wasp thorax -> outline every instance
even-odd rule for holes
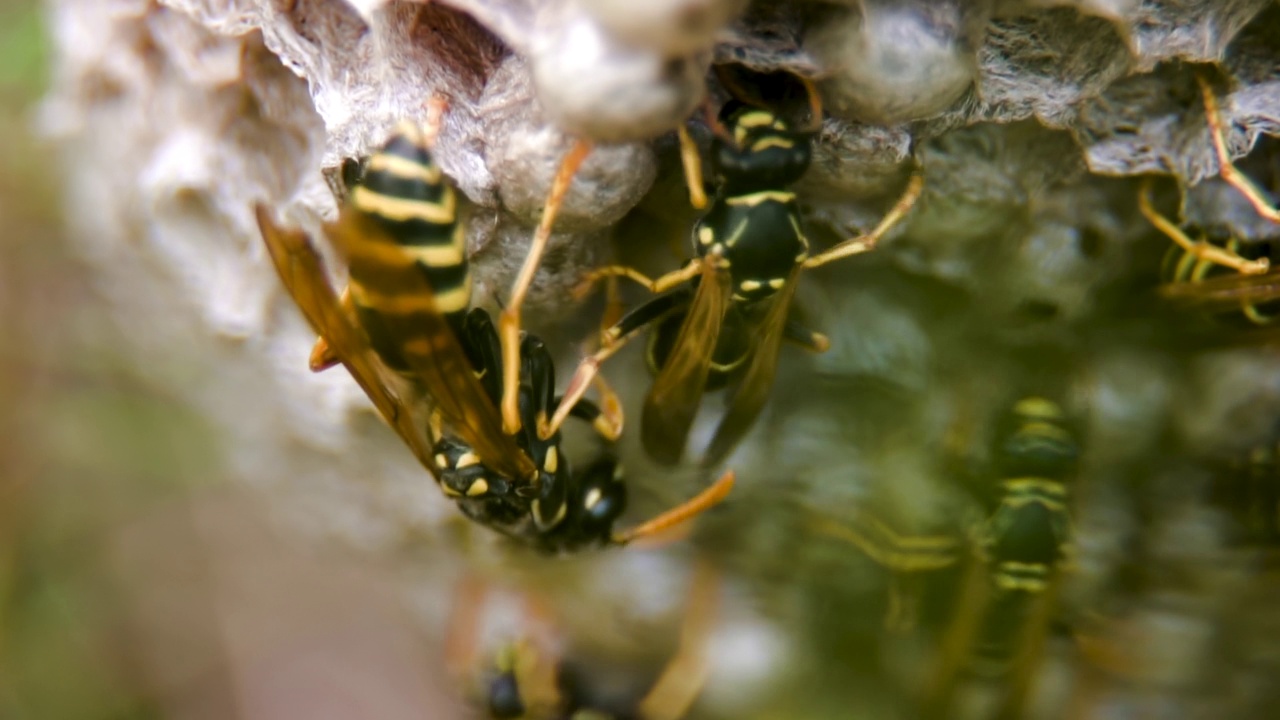
[[[722,115],[722,121],[733,139],[732,144],[719,136],[714,140],[712,151],[712,163],[715,174],[723,179],[726,190],[731,194],[784,188],[799,180],[807,170],[811,159],[811,133],[793,130],[784,119],[770,111],[731,103]]]

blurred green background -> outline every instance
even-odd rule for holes
[[[67,240],[58,185],[61,158],[38,132],[37,108],[52,73],[43,6],[32,0],[0,3],[0,542],[0,718],[126,718],[154,716],[131,681],[129,644],[121,641],[125,624],[107,566],[111,534],[147,507],[180,498],[182,489],[217,476],[207,445],[209,438],[193,415],[152,388],[112,350],[118,329],[95,296],[92,278]]]

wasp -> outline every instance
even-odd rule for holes
[[[849,543],[890,573],[888,604],[883,624],[888,631],[902,633],[915,628],[923,575],[955,566],[964,556],[963,534],[905,534],[875,513],[866,510],[854,512],[840,521],[826,517],[814,518],[810,525],[815,532]]]
[[[589,273],[578,290],[583,293],[603,278],[626,277],[639,283],[657,295],[629,312],[603,334],[600,350],[583,361],[566,387],[565,398],[548,429],[558,428],[600,370],[601,363],[646,329],[652,328],[647,356],[655,378],[644,403],[641,438],[646,451],[657,461],[670,465],[679,462],[703,393],[737,383],[728,407],[702,462],[711,467],[724,458],[750,428],[768,398],[783,338],[819,352],[829,347],[828,339],[792,320],[790,310],[800,272],[873,249],[881,236],[902,218],[922,192],[922,176],[913,175],[903,196],[871,233],[844,241],[817,255],[811,255],[795,193],[790,188],[809,168],[814,131],[794,129],[782,115],[732,100],[721,109],[718,132],[711,145],[711,166],[718,185],[708,211],[692,229],[694,257],[681,268],[653,280],[627,266],[606,266]]]
[[[313,241],[304,232],[278,227],[262,204],[255,211],[266,246],[285,287],[320,338],[310,360],[314,371],[341,361],[386,420],[467,517],[544,551],[565,551],[588,545],[625,543],[690,518],[720,501],[733,482],[730,473],[692,500],[636,528],[618,533],[611,528],[626,508],[626,487],[617,461],[607,452],[576,473],[561,452],[559,434],[542,437],[536,430],[559,406],[551,356],[540,338],[521,334],[515,388],[522,425],[514,432],[505,431],[497,403],[508,392],[498,331],[485,309],[471,306],[471,274],[465,251],[465,229],[458,220],[456,191],[435,161],[430,148],[444,103],[434,102],[427,127],[403,122],[366,164],[361,182],[349,193],[336,222],[325,224],[325,235],[348,260],[350,281],[341,299],[334,291]],[[610,443],[614,438],[607,411],[589,402],[573,412]]]
[[[490,670],[482,694],[489,716],[501,720],[639,720],[679,720],[686,716],[700,694],[710,671],[704,652],[719,608],[719,577],[703,563],[698,563],[681,624],[679,645],[650,687],[639,697],[605,698],[591,688],[587,672],[564,658],[557,658],[547,645],[527,636],[501,647]]]
[[[1280,274],[1270,272],[1272,249],[1268,243],[1243,243],[1238,238],[1212,239],[1202,236],[1194,240],[1176,224],[1156,211],[1151,202],[1151,181],[1149,177],[1144,182],[1139,195],[1139,211],[1175,244],[1165,258],[1162,270],[1163,285],[1159,289],[1160,295],[1175,304],[1215,313],[1238,310],[1248,322],[1254,325],[1269,325],[1276,317],[1275,301],[1280,300]],[[1201,92],[1210,136],[1222,179],[1241,193],[1261,217],[1275,223],[1280,223],[1280,212],[1270,205],[1262,190],[1232,163],[1226,144],[1224,129],[1217,97],[1209,80],[1200,72],[1195,77]]]
[[[973,529],[973,543],[982,571],[973,574],[957,605],[944,641],[929,698],[934,714],[943,714],[957,674],[963,666],[975,675],[1006,678],[1008,689],[1004,701],[1008,716],[1016,716],[1028,692],[1041,654],[1058,575],[1074,556],[1069,492],[1078,464],[1079,449],[1062,407],[1048,398],[1033,396],[1019,400],[1001,426],[994,453],[995,469],[999,474],[994,510]]]

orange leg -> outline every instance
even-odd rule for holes
[[[504,431],[511,434],[519,431],[522,425],[518,408],[518,388],[520,363],[519,352],[521,325],[521,308],[546,247],[556,217],[574,176],[593,147],[590,141],[579,139],[565,156],[556,175],[539,224],[530,245],[528,254],[513,287],[511,296],[507,306],[500,315],[499,326],[503,360],[503,395],[501,403]]]
[[[809,269],[820,266],[839,259],[873,250],[883,234],[897,224],[918,199],[923,190],[923,176],[916,172],[911,178],[903,195],[889,212],[871,233],[846,240],[815,256],[811,257],[804,262],[804,268]]]
[[[1243,173],[1236,168],[1232,162],[1225,141],[1225,130],[1223,126],[1218,100],[1208,80],[1198,72],[1196,78],[1201,90],[1211,137],[1219,165],[1220,176],[1244,195],[1260,216],[1274,223],[1280,223],[1280,210],[1272,206],[1259,188]]]
[[[1256,260],[1248,260],[1237,254],[1204,241],[1198,242],[1192,240],[1175,224],[1157,212],[1152,205],[1150,198],[1152,181],[1149,177],[1144,180],[1139,193],[1139,210],[1154,226],[1188,253],[1198,259],[1231,268],[1245,274],[1256,274],[1265,273],[1269,268],[1269,261],[1266,257]]]

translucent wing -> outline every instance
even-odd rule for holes
[[[714,261],[704,260],[700,283],[670,354],[647,395],[642,418],[641,437],[644,448],[656,461],[668,465],[676,464],[682,456],[688,434],[703,395],[730,295],[730,272],[717,268]]]
[[[254,209],[267,248],[283,284],[315,332],[324,339],[366,394],[386,421],[401,437],[417,458],[434,476],[436,472],[424,430],[426,423],[415,417],[390,389],[388,373],[376,359],[362,332],[354,327],[341,307],[336,293],[330,284],[321,258],[304,232],[280,228],[274,224],[267,209],[260,205]]]
[[[765,403],[771,390],[776,372],[779,352],[800,268],[798,265],[788,277],[785,284],[772,298],[772,303],[756,334],[757,338],[750,362],[739,383],[702,461],[704,467],[716,466],[732,451],[754,423]]]
[[[400,261],[404,254],[402,248],[373,222],[359,212],[346,207],[337,222],[325,227],[328,236],[338,249],[346,255],[353,275],[377,278],[376,291],[364,287],[362,304],[379,312],[387,334],[400,339],[400,352],[415,378],[432,401],[446,426],[473,448],[484,464],[494,471],[512,478],[525,478],[537,471],[533,462],[503,430],[499,413],[475,372],[452,327],[435,306],[433,293],[423,272],[414,264]]]

